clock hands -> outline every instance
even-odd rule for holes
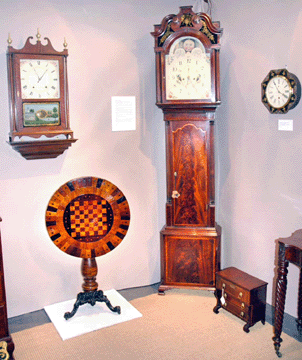
[[[38,82],[40,82],[43,77],[48,70],[49,69],[46,69],[41,77],[38,76]]]
[[[273,84],[274,84],[277,91],[277,92],[285,98],[288,99],[289,96],[286,94],[280,91],[278,86],[275,82],[275,80],[273,80]]]
[[[38,82],[39,80],[39,76],[37,72],[35,67],[33,67],[33,69],[38,78]]]

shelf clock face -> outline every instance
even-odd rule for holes
[[[72,180],[63,185],[57,190],[49,201],[46,213],[46,223],[48,234],[55,245],[64,252],[70,255],[83,258],[92,258],[106,254],[116,248],[124,238],[128,230],[130,219],[130,210],[127,200],[122,192],[113,184],[106,180],[92,177],[85,177]]]
[[[207,54],[203,45],[198,39],[190,36],[178,38],[171,47],[169,53],[165,56],[166,82],[166,100],[193,100],[210,99],[211,95],[211,71],[210,56]]]
[[[21,94],[22,99],[56,99],[60,98],[59,66],[59,60],[31,59],[20,59]]]
[[[286,105],[287,105],[290,100],[293,93],[293,90],[291,85],[288,79],[285,77],[281,75],[276,75],[270,79],[267,85],[265,92],[267,99],[268,104],[274,108],[278,109],[282,108]]]

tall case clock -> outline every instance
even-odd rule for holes
[[[163,294],[168,288],[185,287],[215,289],[215,274],[220,268],[220,245],[221,231],[215,220],[215,186],[214,163],[214,128],[215,112],[220,103],[220,75],[219,62],[220,40],[222,33],[219,22],[213,22],[207,13],[194,13],[191,6],[182,6],[178,15],[167,15],[159,25],[155,25],[152,34],[155,40],[156,70],[156,105],[162,109],[165,123],[166,135],[167,194],[166,211],[166,223],[161,232],[161,283],[158,293]]]

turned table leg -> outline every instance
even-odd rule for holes
[[[301,332],[302,328],[302,268],[300,268],[299,288],[298,295],[298,318],[297,320],[298,328]]]
[[[284,312],[286,293],[287,285],[288,261],[285,260],[285,248],[283,244],[279,244],[278,269],[275,297],[275,315],[274,330],[275,336],[273,337],[275,350],[278,357],[281,357],[282,355],[279,350],[281,345],[282,340],[281,336],[283,323]]]

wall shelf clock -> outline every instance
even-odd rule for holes
[[[301,96],[301,85],[298,78],[293,74],[287,71],[287,69],[278,69],[276,70],[271,70],[268,74],[263,81],[261,85],[261,90],[262,101],[265,107],[273,114],[284,114],[295,107],[296,107],[300,100]]]
[[[64,314],[66,320],[72,317],[76,312],[79,306],[87,303],[94,305],[96,301],[104,302],[112,311],[120,313],[120,307],[113,307],[101,290],[98,290],[98,283],[96,282],[97,268],[97,264],[95,258],[104,255],[113,250],[122,242],[128,230],[130,222],[130,209],[126,198],[120,189],[109,181],[103,179],[92,177],[85,177],[72,180],[61,186],[54,194],[51,198],[48,204],[46,214],[46,224],[48,233],[52,241],[59,249],[68,254],[73,256],[82,258],[82,262],[81,271],[84,278],[84,282],[82,286],[84,292],[78,294],[76,302],[72,311]]]
[[[31,43],[32,37],[28,37],[23,49],[14,49],[11,45],[12,41],[9,35],[7,54],[8,81],[10,112],[10,123],[9,144],[26,159],[35,159],[54,158],[61,154],[77,140],[73,138],[73,133],[69,125],[68,91],[67,74],[67,59],[68,53],[66,41],[64,40],[64,49],[61,53],[54,49],[49,39],[45,38],[47,42],[44,46],[41,41],[41,36],[38,30],[36,44]]]
[[[152,34],[155,40],[156,70],[156,105],[163,110],[166,132],[167,197],[166,210],[166,224],[161,231],[161,283],[158,293],[163,294],[166,289],[177,287],[195,287],[209,289],[215,289],[215,274],[220,268],[220,228],[215,221],[215,186],[214,163],[214,129],[215,111],[220,102],[220,86],[219,63],[220,40],[222,33],[219,22],[213,22],[207,13],[194,13],[191,6],[181,6],[178,15],[167,15],[159,25],[155,25]]]

